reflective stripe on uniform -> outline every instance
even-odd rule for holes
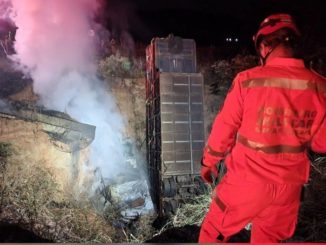
[[[257,79],[252,79],[242,82],[242,87],[246,88],[265,87],[281,88],[299,90],[311,90],[318,91],[322,93],[326,92],[326,86],[323,86],[307,80],[292,79],[284,78],[255,78]]]
[[[221,199],[217,196],[216,192],[213,192],[212,198],[215,202],[217,205],[222,211],[223,213],[226,209],[226,206]]]
[[[286,145],[275,145],[271,146],[269,145],[265,145],[261,143],[250,140],[244,137],[245,136],[238,135],[237,140],[240,143],[245,146],[254,150],[263,152],[268,154],[287,153],[299,153],[305,151],[306,147],[305,145],[296,146]]]
[[[224,152],[220,152],[213,150],[208,144],[206,147],[207,154],[208,153],[213,156],[220,157],[224,157],[225,153],[224,155]]]

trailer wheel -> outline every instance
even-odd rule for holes
[[[162,193],[164,197],[174,197],[176,194],[176,184],[174,179],[172,178],[166,178],[168,179],[163,179],[162,188]]]

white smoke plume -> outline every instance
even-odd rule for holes
[[[0,3],[0,14],[1,18],[6,20],[10,19],[11,13],[11,6],[12,8],[11,1],[9,0],[1,0]]]
[[[34,91],[41,96],[41,103],[48,108],[65,112],[78,121],[96,126],[96,136],[91,146],[92,156],[91,161],[95,167],[99,167],[103,176],[109,178],[125,171],[124,149],[122,143],[124,124],[123,118],[118,112],[113,97],[110,97],[101,85],[101,81],[96,78],[94,62],[94,37],[91,32],[93,15],[99,6],[97,0],[11,0],[12,8],[12,17],[17,27],[15,49],[17,54],[13,58],[30,74],[34,82]]]

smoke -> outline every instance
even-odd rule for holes
[[[11,13],[11,8],[12,6],[10,0],[1,0],[0,3],[0,14],[1,18],[6,20],[10,19]]]
[[[91,146],[91,161],[95,168],[100,168],[102,175],[106,178],[112,178],[118,174],[125,171],[125,159],[122,141],[125,124],[116,107],[113,97],[108,95],[101,82],[96,78],[94,60],[95,42],[94,33],[91,32],[93,16],[99,7],[98,1],[92,0],[11,0],[13,10],[12,17],[17,27],[15,47],[16,53],[12,58],[19,63],[22,69],[32,77],[34,82],[34,91],[40,95],[42,104],[51,109],[65,112],[78,121],[96,126],[96,136]]]

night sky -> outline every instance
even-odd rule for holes
[[[326,41],[326,1],[306,0],[106,0],[106,17],[105,21],[114,34],[122,30],[127,30],[133,37],[136,41],[147,43],[154,37],[166,37],[169,33],[186,38],[194,38],[199,45],[219,45],[224,43],[227,38],[238,38],[240,45],[248,45],[251,41],[252,36],[258,28],[259,24],[264,18],[270,14],[280,12],[290,13],[295,17],[300,28],[308,38],[312,37],[322,42]]]

